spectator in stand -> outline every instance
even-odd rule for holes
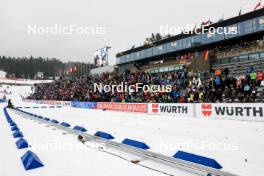
[[[231,90],[231,102],[234,102],[237,95],[236,91],[232,85]]]
[[[254,71],[253,70],[250,74],[250,76],[251,84],[256,85],[257,81],[256,82],[257,78],[257,73]]]
[[[219,87],[216,91],[215,95],[216,97],[216,102],[222,102],[222,95],[223,95],[221,90]]]
[[[221,88],[221,82],[222,82],[220,78],[219,77],[218,75],[214,81],[215,87],[215,89],[217,89]]]
[[[257,91],[256,87],[253,87],[251,91],[252,102],[255,102],[257,95]]]
[[[257,80],[259,85],[263,78],[262,72],[254,73],[254,70],[249,69],[245,76],[238,79],[231,77],[218,75],[214,78],[210,78],[208,73],[200,74],[202,73],[188,72],[185,70],[180,72],[161,74],[156,75],[142,72],[132,73],[127,73],[120,75],[113,73],[106,73],[101,75],[91,76],[74,80],[67,80],[61,79],[50,84],[36,85],[34,93],[28,99],[45,100],[81,101],[122,102],[170,103],[203,102],[234,102],[237,96],[240,102],[255,100],[257,98],[255,83],[256,85]],[[127,82],[128,85],[134,85],[137,83],[142,83],[145,85],[172,85],[172,92],[168,93],[164,92],[145,92],[141,91],[137,92],[120,93],[115,90],[114,92],[93,92],[94,83],[105,85],[117,85],[123,82]],[[201,77],[202,74],[208,77],[206,79]],[[244,97],[248,97],[245,100]]]
[[[230,102],[231,95],[231,91],[227,85],[226,84],[224,91],[224,95],[226,102]]]
[[[262,71],[258,71],[257,76],[257,85],[260,86],[262,81],[263,81],[263,72]]]
[[[201,89],[199,93],[199,103],[205,102],[204,101],[204,93],[202,89]]]

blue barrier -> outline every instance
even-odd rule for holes
[[[84,132],[88,131],[84,128],[79,126],[76,126],[72,129],[79,131]]]
[[[115,139],[111,134],[100,131],[97,131],[94,135],[102,138],[112,140],[110,139]]]
[[[72,107],[80,108],[95,109],[96,109],[97,105],[96,102],[84,102],[72,101],[71,104]]]
[[[54,123],[58,124],[59,122],[57,120],[53,119],[52,118],[51,122]]]
[[[63,123],[59,124],[65,127],[70,127],[71,125],[65,122],[61,122]]]
[[[45,116],[44,120],[49,121],[50,121],[50,119],[46,117]]]
[[[17,126],[13,126],[12,128],[11,126],[11,131],[19,131],[19,128]]]
[[[28,148],[28,142],[23,138],[21,138],[17,140],[16,143],[17,148],[20,149]]]
[[[6,101],[4,99],[0,99],[0,103],[5,103]]]
[[[16,123],[12,122],[11,121],[10,126],[17,126]]]
[[[138,141],[130,139],[127,139],[127,138],[123,140],[122,143],[128,145],[138,148],[146,150],[151,148],[146,144],[143,142]]]
[[[20,131],[16,131],[13,133],[13,137],[16,138],[20,137],[24,137],[22,132]]]
[[[4,116],[5,114],[6,119],[10,126],[16,126],[16,124],[15,124],[10,116],[7,111],[5,107],[3,110],[4,112]]]
[[[218,162],[213,159],[202,156],[197,155],[190,153],[188,153],[183,151],[179,151],[172,157],[179,159],[180,159],[191,162],[203,165],[209,167],[211,167],[217,169],[221,169],[222,167]]]
[[[10,117],[6,117],[7,121],[9,124],[13,122],[11,118]]]
[[[26,171],[27,170],[33,169],[45,166],[42,164],[44,163],[42,163],[37,155],[29,150],[30,151],[28,151],[21,157],[22,163]]]

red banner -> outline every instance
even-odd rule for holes
[[[133,112],[147,113],[148,111],[148,105],[143,103],[122,103],[106,102],[98,102],[97,105],[97,109],[102,109],[118,111]]]

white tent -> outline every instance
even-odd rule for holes
[[[0,79],[3,78],[1,79],[6,78],[6,72],[0,70]]]

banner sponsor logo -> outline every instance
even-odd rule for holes
[[[194,113],[193,112],[194,108],[192,107],[195,105],[191,104],[186,104],[168,103],[152,103],[154,104],[149,104],[149,113],[152,114],[172,115],[179,117],[194,117]]]
[[[223,118],[227,117],[252,118],[257,118],[264,117],[264,111],[263,104],[250,104],[246,103],[244,104],[201,104],[200,107],[201,108],[197,108],[197,112],[198,116],[200,114],[204,117],[209,117],[211,116],[216,118],[220,117]]]
[[[152,113],[158,113],[159,111],[159,105],[157,104],[152,104]]]
[[[58,101],[57,100],[56,105],[63,106],[71,106],[71,101]]]
[[[202,114],[206,117],[208,117],[212,115],[212,104],[203,104],[200,106],[202,106],[201,110],[202,108]]]
[[[71,104],[72,107],[80,108],[95,109],[96,109],[96,103],[94,102],[84,102],[72,101]]]
[[[148,104],[140,103],[122,103],[106,102],[98,102],[97,105],[97,109],[101,109],[110,110],[118,111],[133,112],[147,113],[148,111]]]
[[[160,112],[162,113],[166,113],[179,114],[188,114],[188,107],[186,106],[173,106],[175,105],[171,106],[162,106],[161,104],[160,108]]]
[[[69,101],[63,101],[62,104],[62,106],[71,106],[71,102]]]

